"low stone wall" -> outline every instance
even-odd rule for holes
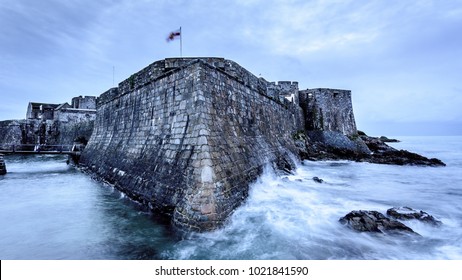
[[[261,173],[265,165],[272,162],[290,166],[290,152],[297,153],[292,135],[300,129],[296,116],[290,107],[267,96],[265,83],[235,63],[220,59],[182,59],[157,62],[141,71],[120,84],[118,89],[105,93],[98,102],[98,111],[93,134],[79,162],[90,171],[114,185],[132,198],[141,202],[156,211],[171,215],[175,226],[182,229],[199,231],[213,229],[221,225],[233,210],[244,201],[248,194],[248,187]]]
[[[17,145],[22,144],[22,126],[24,125],[24,121],[18,120],[7,120],[5,121],[0,121],[0,145]]]
[[[32,119],[26,120],[14,120],[0,121],[0,146],[4,145],[9,146],[13,145],[30,144],[34,145],[40,143],[40,144],[55,145],[72,145],[75,139],[80,137],[89,140],[93,130],[94,120],[89,119],[85,120],[56,121],[50,120],[44,121]]]

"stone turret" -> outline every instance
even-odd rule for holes
[[[309,89],[300,91],[300,105],[304,111],[305,119],[305,129],[308,131],[332,131],[341,133],[349,136],[357,134],[357,130],[353,110],[351,95],[351,91],[346,90],[323,88],[318,88],[314,89]]]
[[[80,96],[72,98],[72,108],[77,109],[96,109],[96,99],[98,99],[94,96]]]

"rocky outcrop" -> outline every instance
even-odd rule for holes
[[[375,211],[368,211],[361,210],[357,211],[352,211],[340,219],[339,222],[343,224],[356,231],[362,232],[393,233],[409,233],[416,234],[413,230],[402,223],[398,221],[388,218],[384,215],[379,212]]]
[[[400,142],[399,140],[395,139],[391,139],[385,136],[382,136],[378,138],[383,142],[396,143]]]
[[[303,141],[299,140],[297,146],[299,149],[299,154],[302,159],[310,160],[314,161],[319,160],[344,160],[342,159],[357,161],[370,157],[371,152],[365,144],[359,137],[351,138],[339,132],[331,131],[308,131]]]
[[[314,182],[319,183],[323,183],[324,181],[324,180],[318,177],[314,177],[312,178]]]
[[[387,213],[387,215],[392,217],[396,219],[405,220],[416,220],[435,226],[441,226],[442,222],[436,219],[431,215],[426,212],[420,210],[416,210],[409,207],[393,207],[395,208],[388,209],[386,213]]]
[[[403,233],[415,233],[411,228],[396,220],[417,220],[433,226],[441,226],[442,222],[425,212],[420,210],[416,210],[409,207],[395,207],[387,210],[386,214],[388,217],[377,211],[366,211],[364,210],[352,211],[343,217],[339,219],[339,222],[358,232],[375,232],[384,233],[388,232]]]
[[[446,166],[441,160],[434,158],[427,158],[418,154],[414,153],[404,150],[398,150],[394,148],[387,145],[382,139],[365,135],[360,136],[360,137],[371,151],[373,153],[363,159],[365,161],[373,163],[385,164],[406,165],[434,166]]]
[[[357,135],[347,136],[338,132],[326,131],[309,131],[306,138],[299,140],[297,146],[299,149],[299,154],[302,159],[311,160],[350,160],[362,162],[367,162],[379,164],[407,165],[428,166],[445,166],[445,163],[438,159],[434,158],[429,158],[404,150],[398,150],[388,145],[383,141],[383,137],[372,137],[365,135]],[[395,141],[386,141],[390,143]]]

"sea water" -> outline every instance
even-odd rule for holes
[[[390,144],[399,149],[406,149],[430,157],[438,157],[446,163],[447,167],[426,167],[383,165],[342,161],[302,162],[291,176],[278,176],[268,168],[251,187],[247,201],[233,213],[222,228],[213,232],[193,234],[187,238],[179,239],[164,221],[151,215],[109,186],[93,180],[65,163],[66,159],[58,156],[6,157],[8,174],[0,178],[0,259],[322,259],[462,259],[462,137],[399,137],[402,142]],[[427,212],[443,223],[439,228],[417,221],[403,221],[420,235],[364,233],[357,233],[337,221],[352,210],[375,210],[385,214],[387,209],[398,206],[406,206]],[[315,176],[323,179],[323,184],[312,181]]]

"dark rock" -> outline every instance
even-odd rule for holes
[[[322,179],[318,177],[314,177],[312,178],[313,180],[314,181],[318,183],[323,183],[323,179]]]
[[[323,145],[326,150],[341,154],[341,153],[352,154],[369,154],[371,152],[359,137],[348,137],[340,132],[332,131],[307,131],[307,135],[310,140]]]
[[[436,219],[431,215],[426,212],[413,209],[409,207],[395,207],[387,210],[387,215],[392,217],[396,219],[405,220],[410,220],[414,219],[430,224],[434,226],[438,226],[442,225],[442,222]]]
[[[397,143],[395,142],[400,142],[399,140],[395,139],[391,139],[385,136],[381,136],[379,139],[383,142],[388,142],[393,143],[393,142]]]
[[[357,231],[362,232],[373,232],[382,233],[387,232],[410,233],[415,233],[413,230],[402,223],[398,221],[389,219],[384,215],[379,212],[375,211],[367,211],[361,210],[357,211],[352,211],[338,221]]]
[[[312,131],[307,133],[309,135],[306,140],[306,148],[299,152],[300,157],[305,160],[310,160],[314,161],[319,160],[344,160],[342,159],[359,161],[368,156],[371,152],[359,137],[353,140],[338,132],[326,131],[320,131],[316,132]]]
[[[386,144],[385,142],[395,142],[396,139],[389,139],[383,136],[379,138],[367,136],[363,132],[348,137],[338,132],[328,131],[307,131],[307,135],[305,145],[305,149],[299,147],[302,145],[298,143],[299,154],[302,159],[315,161],[318,160],[348,160],[381,164],[407,165],[430,166],[436,167],[445,165],[441,160],[434,158],[430,159],[415,153],[404,150],[398,150]]]
[[[361,136],[361,138],[367,146],[372,152],[372,154],[362,160],[369,162],[381,164],[410,165],[429,166],[446,166],[441,160],[434,158],[430,159],[421,155],[404,150],[398,150],[394,148],[389,146],[383,141],[380,138],[367,136]]]

